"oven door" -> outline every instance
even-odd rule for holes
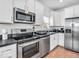
[[[18,57],[21,58],[36,58],[40,57],[39,48],[39,40],[34,40],[36,41],[33,41],[25,43],[19,45],[18,52]]]

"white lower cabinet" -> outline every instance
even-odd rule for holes
[[[64,33],[59,33],[59,45],[64,47]]]
[[[13,45],[3,46],[5,47],[0,47],[0,58],[16,58],[17,56],[16,44],[11,44]]]
[[[50,35],[50,51],[54,49],[57,45],[65,47],[64,46],[64,33],[55,33],[57,34]]]
[[[50,35],[50,51],[54,49],[58,44],[58,34],[52,34],[54,35]]]

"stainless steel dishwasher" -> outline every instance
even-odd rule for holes
[[[50,48],[50,36],[45,36],[47,37],[40,38],[39,45],[40,50],[39,50],[42,58],[44,56],[49,52]]]

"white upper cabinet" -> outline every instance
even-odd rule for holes
[[[44,5],[44,16],[49,17],[51,12],[51,10],[49,8]]]
[[[53,25],[54,15],[53,16],[54,12],[53,10],[50,14],[50,18],[49,23],[50,21],[50,26],[53,26],[54,24]]]
[[[55,26],[60,26],[60,18],[61,20],[60,15],[57,11],[55,14]]]
[[[69,18],[74,16],[74,8],[72,7],[68,7],[70,8],[65,8],[65,18]]]
[[[13,0],[0,0],[0,23],[13,23]]]
[[[77,5],[73,7],[74,9],[74,15],[75,17],[79,17],[79,5]]]
[[[27,14],[29,12],[33,12],[34,14],[35,10],[35,0],[14,0],[14,7],[20,8],[26,10]]]
[[[64,16],[65,12],[64,14],[64,9],[59,10],[50,12],[50,26],[64,26],[65,20]]]
[[[21,8],[21,9],[25,9],[25,1],[27,0],[14,0],[14,7]]]
[[[26,0],[26,12],[33,12],[34,14],[35,10],[35,0]]]
[[[43,18],[44,24],[47,26],[49,26],[49,21],[50,13],[48,8],[44,6]]]
[[[35,24],[43,24],[43,18],[44,6],[43,6],[41,2],[40,4],[40,2],[36,0],[35,3],[35,10],[36,16],[36,20]]]
[[[61,26],[61,16],[59,12],[55,11],[54,14],[54,26]]]
[[[71,7],[65,8],[65,18],[75,17],[79,17],[79,5],[76,5]]]
[[[65,26],[65,14],[64,9],[59,13],[61,14],[60,19],[61,17],[60,24],[61,26]]]

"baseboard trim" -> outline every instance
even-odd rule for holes
[[[48,52],[51,53],[49,52],[53,51],[58,47],[64,48],[64,46],[57,45],[55,48]]]
[[[57,45],[59,46],[57,47],[61,47],[64,48],[64,46]]]

